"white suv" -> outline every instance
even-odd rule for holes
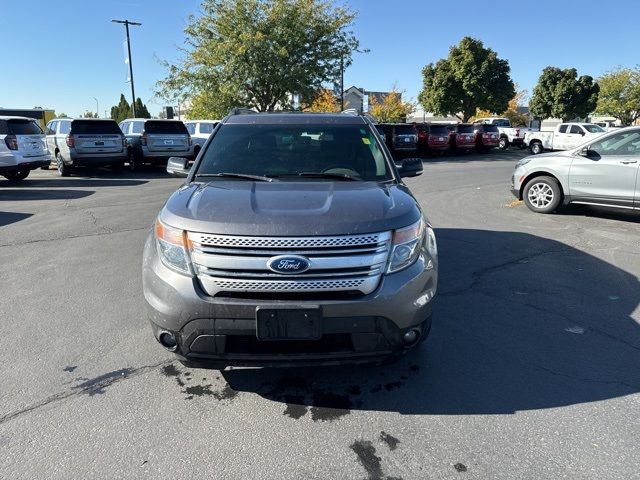
[[[19,181],[25,179],[33,169],[49,166],[51,158],[46,146],[45,134],[35,120],[30,118],[13,116],[0,116],[0,174],[11,181]]]
[[[196,157],[206,141],[212,133],[220,121],[218,120],[192,120],[190,121],[184,121],[185,125],[192,138],[194,145],[194,158]]]

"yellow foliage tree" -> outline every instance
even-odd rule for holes
[[[517,127],[522,126],[526,126],[528,120],[528,116],[518,112],[518,107],[525,104],[526,99],[528,96],[528,91],[524,89],[520,90],[518,89],[518,85],[515,84],[516,92],[513,98],[509,101],[507,110],[497,115],[509,119],[512,126]],[[475,116],[470,119],[471,123],[477,119],[482,118],[496,116],[496,113],[485,110],[478,109]]]
[[[333,93],[328,89],[320,89],[310,105],[306,106],[301,110],[308,112],[320,112],[335,113],[340,111],[338,101]]]
[[[386,123],[405,122],[407,116],[414,111],[415,105],[410,102],[402,102],[401,93],[395,87],[379,101],[374,97],[370,97],[369,106],[369,113],[375,117],[379,123]]]

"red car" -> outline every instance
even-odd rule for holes
[[[442,124],[428,124],[424,123],[415,125],[418,132],[418,149],[422,152],[442,152],[449,149],[449,126]]]
[[[476,147],[476,140],[474,130],[474,125],[462,123],[450,126],[450,145],[451,149],[457,152],[468,152]]]
[[[498,147],[500,134],[497,126],[488,124],[475,123],[474,126],[476,150],[481,153],[486,153],[493,148]]]

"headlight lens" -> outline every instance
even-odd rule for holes
[[[414,263],[418,257],[425,241],[425,232],[430,231],[431,233],[427,233],[427,238],[432,237],[434,247],[435,245],[435,237],[432,230],[427,226],[425,221],[421,218],[418,222],[408,227],[396,230],[393,235],[391,252],[387,270],[387,273],[393,273],[408,267]],[[429,240],[427,240],[427,245],[429,244]]]
[[[188,275],[192,275],[192,271],[187,249],[188,241],[185,231],[173,228],[163,224],[160,220],[156,220],[155,229],[155,233],[158,249],[162,262],[168,267],[177,272]]]

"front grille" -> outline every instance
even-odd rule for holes
[[[217,235],[189,232],[188,236],[192,246],[191,257],[199,279],[205,291],[212,296],[229,292],[263,293],[274,292],[353,292],[367,295],[376,289],[386,266],[391,236],[390,232],[341,236],[305,237],[258,237]],[[305,257],[309,262],[309,270],[293,274],[283,274],[271,271],[267,266],[270,258],[284,255],[296,255]]]

